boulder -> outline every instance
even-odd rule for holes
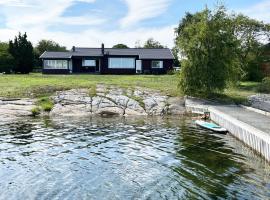
[[[167,101],[168,107],[168,111],[167,111],[169,115],[181,115],[185,114],[186,110],[185,105],[185,100],[183,98],[177,97],[170,97]]]
[[[249,97],[248,96],[248,100],[250,104],[250,106],[264,111],[270,112],[270,94],[255,94],[257,95],[253,95]]]

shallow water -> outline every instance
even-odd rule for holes
[[[60,119],[25,119],[9,124],[0,123],[0,199],[268,199],[270,195],[270,165],[234,138],[229,135],[218,135],[196,127],[190,118],[126,118]]]

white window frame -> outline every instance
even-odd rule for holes
[[[54,59],[46,60],[48,59],[44,60],[44,67],[42,68],[50,70],[51,69],[68,69],[68,60],[52,60]]]
[[[111,69],[135,69],[136,65],[135,62],[135,58],[131,57],[110,57],[108,60],[108,68]],[[132,65],[128,66],[126,65],[125,61],[128,61],[126,60],[132,61]],[[112,62],[117,62],[118,60],[118,63],[116,64]],[[129,64],[131,64],[130,62]]]
[[[162,69],[163,68],[163,64],[164,64],[162,60],[153,60],[151,64],[151,67],[155,69]],[[159,62],[159,67],[154,66],[155,61],[156,62]]]
[[[96,67],[97,61],[94,59],[83,59],[82,62],[82,66],[85,67]],[[93,62],[91,64],[87,64],[87,62]]]

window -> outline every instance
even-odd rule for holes
[[[44,69],[68,69],[68,61],[66,60],[44,60]]]
[[[152,68],[163,68],[163,61],[152,61]]]
[[[96,60],[92,60],[88,59],[90,60],[86,59],[83,59],[82,64],[82,66],[89,67],[95,67],[96,65]]]
[[[135,67],[135,58],[109,58],[109,68],[114,69],[134,69]]]

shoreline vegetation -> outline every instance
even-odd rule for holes
[[[90,93],[93,93],[97,85],[100,84],[116,86],[123,88],[130,88],[130,89],[138,87],[146,88],[158,91],[166,95],[174,97],[175,96],[184,96],[180,91],[177,84],[178,75],[43,75],[39,73],[32,73],[28,75],[4,75],[0,75],[0,97],[5,98],[37,98],[41,99],[55,94],[56,91],[84,88],[89,89]],[[260,84],[259,82],[241,82],[235,86],[231,86],[222,93],[214,94],[207,96],[200,96],[203,98],[218,101],[225,103],[244,103],[247,99],[248,96],[258,93]]]

